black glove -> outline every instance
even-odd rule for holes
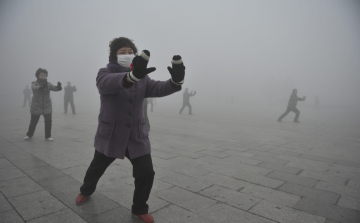
[[[172,77],[171,81],[175,84],[178,85],[182,85],[184,82],[185,71],[185,67],[182,60],[180,55],[175,55],[174,57],[173,55],[172,66],[171,68],[169,65],[168,69]]]
[[[133,68],[134,69],[130,72],[128,74],[129,79],[134,83],[138,82],[139,80],[143,78],[148,74],[156,70],[156,68],[155,67],[147,68],[147,65],[150,58],[150,52],[147,50],[143,50],[139,56],[135,56],[132,62]]]
[[[62,90],[61,83],[59,81],[57,84],[57,88],[58,90]]]

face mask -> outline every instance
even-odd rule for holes
[[[130,64],[131,64],[134,57],[134,55],[117,55],[117,60],[118,64],[125,68],[130,68]]]

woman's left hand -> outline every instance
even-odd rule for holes
[[[61,83],[59,82],[58,81],[57,86],[58,90],[62,90]]]

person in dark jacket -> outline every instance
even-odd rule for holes
[[[151,98],[148,98],[147,100],[151,107],[149,108],[151,108],[150,111],[153,112],[153,108],[154,104],[153,101],[155,99]]]
[[[45,140],[49,141],[53,141],[53,138],[51,138],[52,114],[52,104],[50,96],[50,91],[61,91],[62,89],[60,81],[57,84],[57,86],[52,85],[51,83],[47,81],[48,71],[44,69],[40,68],[36,71],[35,75],[37,79],[36,81],[32,82],[32,90],[33,94],[30,112],[31,114],[31,119],[28,131],[24,139],[28,140],[32,138],[36,128],[38,122],[41,115],[43,115],[45,120]]]
[[[65,87],[64,88],[64,114],[68,113],[67,112],[69,102],[70,103],[72,111],[72,114],[76,114],[75,109],[73,93],[77,91],[76,86],[71,86],[71,82],[67,82],[67,86]]]
[[[304,95],[303,98],[298,97],[297,94],[297,89],[294,89],[291,95],[289,100],[287,109],[284,114],[283,114],[278,118],[278,122],[281,122],[284,117],[290,112],[292,111],[297,114],[296,115],[294,119],[294,122],[298,123],[299,122],[298,120],[300,113],[300,111],[296,108],[298,100],[299,101],[304,101],[306,98]]]
[[[184,93],[183,94],[183,105],[179,112],[180,115],[185,107],[186,106],[190,107],[189,108],[189,115],[192,115],[192,111],[191,113],[192,108],[190,102],[189,103],[190,97],[191,97],[195,95],[196,94],[196,90],[193,94],[193,92],[192,90],[189,94],[188,89],[189,88],[186,88]]]
[[[26,85],[26,87],[23,91],[24,97],[24,102],[22,107],[25,107],[27,102],[28,102],[30,108],[31,102],[31,98],[32,92],[30,88],[29,90],[29,85]]]
[[[148,212],[149,207],[146,203],[149,197],[153,182],[155,173],[153,167],[151,156],[151,148],[147,130],[146,131],[143,104],[145,98],[154,97],[161,97],[169,95],[181,90],[181,86],[184,82],[185,70],[181,57],[178,55],[173,56],[172,67],[168,67],[171,78],[166,81],[156,81],[151,79],[148,74],[156,70],[156,68],[146,68],[150,57],[150,52],[146,50],[142,51],[140,55],[137,55],[137,49],[134,44],[130,39],[123,37],[113,39],[110,43],[110,49],[109,62],[107,67],[100,69],[96,79],[96,83],[100,96],[101,104],[100,113],[98,117],[98,126],[94,141],[95,152],[94,157],[86,173],[83,184],[80,189],[80,193],[76,199],[76,204],[79,205],[87,201],[89,196],[94,193],[98,181],[108,167],[116,158],[123,159],[127,157],[133,165],[133,176],[135,179],[135,188],[131,210],[133,215],[148,223],[154,222],[153,218]]]

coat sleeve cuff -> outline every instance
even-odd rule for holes
[[[181,85],[177,85],[175,84],[170,80],[171,85],[174,89],[179,90],[181,90],[182,86],[181,88]]]
[[[134,83],[129,82],[127,79],[127,75],[125,75],[123,79],[123,87],[128,88],[134,85],[132,84]]]

